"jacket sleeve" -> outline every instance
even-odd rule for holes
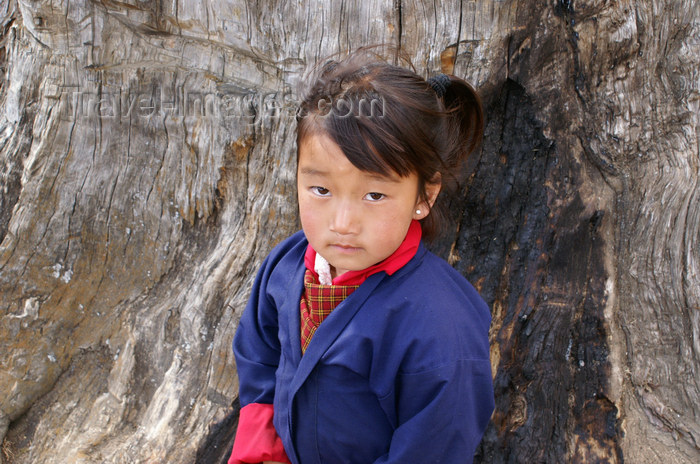
[[[287,456],[282,443],[272,423],[274,411],[272,404],[251,403],[241,409],[238,428],[235,439],[231,456],[227,464],[235,464],[258,463],[265,461],[290,462]]]
[[[494,402],[490,361],[481,359],[458,361],[432,369],[414,373],[401,374],[396,384],[396,408],[397,426],[392,437],[389,452],[376,460],[374,464],[396,464],[409,462],[432,463],[471,463],[476,449],[480,442],[494,408]]]
[[[239,379],[239,396],[242,407],[236,436],[229,464],[257,463],[268,460],[284,462],[290,462],[285,452],[281,441],[273,425],[273,403],[276,379],[275,374],[280,358],[280,343],[278,337],[277,309],[265,291],[271,268],[268,257],[263,264],[255,280],[249,301],[244,311],[234,338],[233,347]]]

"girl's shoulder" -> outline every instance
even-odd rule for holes
[[[265,259],[263,267],[275,267],[281,263],[287,264],[288,261],[296,265],[301,256],[302,261],[308,243],[304,234],[303,231],[298,231],[274,246]]]
[[[482,326],[489,327],[491,314],[488,306],[471,283],[443,259],[434,254],[421,245],[416,255],[408,264],[391,276],[387,276],[377,290],[377,296],[388,301],[400,302],[402,307],[411,308],[408,312],[419,317],[437,311],[448,319],[460,319],[465,318],[473,322],[478,320]]]
[[[384,308],[366,316],[382,329],[383,336],[393,340],[393,349],[403,353],[404,364],[400,369],[413,372],[447,363],[468,359],[486,360],[489,356],[488,338],[491,316],[488,306],[468,280],[441,258],[422,248],[412,262],[393,275],[386,278],[376,292],[377,299],[372,301],[371,308]]]
[[[281,287],[280,291],[291,284],[291,279],[296,278],[301,265],[303,267],[304,256],[308,242],[302,231],[299,231],[290,236],[279,243],[271,250],[262,263],[257,273],[257,278],[270,292],[272,288]]]
[[[443,299],[456,299],[462,302],[465,297],[483,304],[483,301],[474,287],[466,278],[444,260],[428,250],[422,244],[414,259],[400,272],[396,276],[397,284],[405,287],[420,300],[422,296],[431,300],[437,296]]]

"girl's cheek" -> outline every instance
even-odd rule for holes
[[[314,229],[318,227],[319,216],[319,212],[313,205],[308,202],[304,204],[300,203],[299,207],[300,213],[300,219],[305,229]]]

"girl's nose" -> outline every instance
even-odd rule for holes
[[[344,235],[357,233],[358,227],[359,226],[356,208],[347,202],[339,202],[333,213],[333,217],[331,223],[330,230],[338,234]]]

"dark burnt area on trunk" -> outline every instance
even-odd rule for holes
[[[502,463],[523,462],[586,462],[602,458],[601,453],[621,458],[618,440],[621,435],[617,407],[605,396],[610,369],[608,361],[607,330],[604,319],[606,273],[600,227],[605,218],[604,211],[588,211],[578,191],[581,168],[570,153],[566,153],[545,136],[531,100],[522,86],[507,78],[502,87],[483,97],[489,118],[479,163],[467,186],[454,251],[459,258],[454,266],[473,283],[492,309],[493,318],[491,341],[500,355],[495,381],[496,412],[476,456],[476,462]]]

